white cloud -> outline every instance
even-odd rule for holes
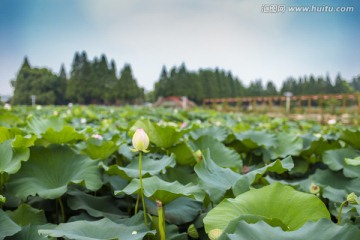
[[[98,28],[102,30],[103,39],[106,46],[111,46],[108,50],[119,64],[125,59],[132,64],[140,82],[145,85],[148,89],[153,87],[153,83],[157,78],[162,65],[172,66],[185,62],[188,67],[195,69],[202,67],[212,67],[219,66],[239,73],[240,77],[252,78],[258,77],[257,68],[271,48],[276,48],[278,44],[274,36],[280,33],[285,25],[284,16],[271,16],[261,13],[261,4],[248,1],[162,1],[107,1],[94,1],[85,5],[88,16]]]

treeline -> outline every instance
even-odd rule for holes
[[[138,86],[136,79],[133,76],[130,65],[126,64],[120,72],[119,78],[117,77],[116,70],[116,66],[114,61],[108,62],[105,55],[102,55],[100,59],[96,58],[92,61],[88,60],[86,52],[79,53],[77,52],[74,57],[69,78],[67,77],[65,69],[62,65],[58,76],[48,69],[44,68],[32,68],[26,56],[15,80],[11,81],[14,88],[14,94],[12,100],[12,104],[31,104],[31,95],[36,95],[36,104],[50,104],[61,105],[70,102],[81,104],[132,104],[144,102],[144,89]]]
[[[329,76],[324,77],[320,76],[316,77],[312,75],[301,77],[297,79],[290,77],[284,81],[279,91],[271,80],[264,83],[261,79],[253,81],[247,86],[230,72],[218,69],[201,69],[197,71],[189,71],[183,63],[178,67],[173,67],[168,71],[165,66],[161,71],[159,79],[155,84],[154,90],[145,95],[143,88],[139,87],[133,75],[131,66],[127,64],[120,70],[118,77],[115,63],[112,59],[109,63],[105,55],[90,61],[85,52],[80,53],[76,52],[74,58],[68,78],[64,66],[61,66],[59,75],[45,68],[32,68],[26,56],[16,78],[12,82],[14,93],[12,100],[12,104],[31,104],[31,95],[36,95],[36,104],[52,104],[61,105],[69,102],[81,104],[137,104],[147,101],[156,101],[159,97],[176,96],[185,96],[199,104],[206,98],[218,98],[252,96],[271,96],[282,95],[286,92],[291,92],[296,95],[350,93],[360,91],[360,75],[349,81],[342,78],[340,74],[332,81]]]
[[[333,82],[329,76],[323,77],[314,77],[313,75],[301,77],[297,79],[291,77],[285,80],[278,91],[273,81],[269,81],[264,84],[261,80],[252,81],[247,88],[238,78],[232,76],[231,72],[227,72],[217,69],[213,70],[209,69],[200,69],[198,72],[188,71],[183,63],[178,67],[174,67],[168,72],[164,66],[161,73],[159,81],[155,84],[155,88],[154,92],[155,98],[175,95],[178,96],[187,96],[199,104],[205,98],[218,98],[231,97],[254,96],[273,96],[282,95],[286,92],[291,92],[295,95],[326,94],[347,93],[351,93],[356,91],[360,91],[360,75],[350,81],[343,79],[339,73]]]

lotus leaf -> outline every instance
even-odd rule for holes
[[[53,229],[41,229],[37,232],[44,236],[59,237],[63,237],[68,239],[81,240],[142,240],[145,236],[149,234],[153,235],[154,231],[148,230],[143,223],[139,223],[134,225],[117,224],[106,218],[96,221],[77,221],[68,223],[64,223],[57,226]]]
[[[274,184],[257,189],[253,189],[245,193],[241,194],[234,199],[225,199],[218,205],[208,213],[204,219],[205,231],[208,232],[213,229],[225,229],[230,222],[232,220],[243,214],[249,214],[277,220],[281,221],[283,225],[287,226],[287,230],[292,231],[298,229],[308,221],[316,221],[322,218],[330,219],[330,214],[322,201],[314,195],[296,191],[292,187],[284,185],[280,183],[272,183]]]
[[[149,136],[150,142],[154,143],[156,146],[164,148],[168,148],[176,144],[182,135],[183,133],[176,131],[174,127],[168,126],[159,126],[148,119],[144,119],[142,120],[138,120],[131,128],[129,132],[129,135],[133,136],[133,134],[137,128],[143,128],[144,130],[147,134]]]
[[[223,168],[217,165],[211,158],[209,150],[203,153],[203,159],[195,165],[194,169],[199,178],[199,186],[208,194],[210,199],[215,203],[217,203],[221,201],[223,197],[227,190],[231,189],[234,183],[240,179],[241,175],[235,172],[228,168]]]
[[[0,144],[0,174],[5,172],[11,174],[18,172],[21,166],[21,162],[23,161],[27,161],[29,158],[29,152],[30,152],[28,148],[12,148],[12,140],[7,140]]]
[[[43,147],[35,147],[31,149],[30,155],[30,159],[22,165],[21,169],[16,174],[11,176],[8,183],[6,185],[10,192],[21,199],[25,199],[30,195],[34,196],[37,194],[41,197],[47,199],[56,199],[63,195],[67,190],[67,185],[71,183],[81,184],[89,189],[94,191],[100,188],[102,184],[100,176],[100,171],[95,161],[93,161],[86,156],[75,154],[68,146],[53,145],[47,148]]]
[[[151,176],[156,175],[160,173],[165,173],[167,167],[175,167],[176,163],[173,155],[169,156],[164,155],[161,159],[156,160],[152,158],[145,156],[143,156],[142,167],[142,175],[147,175],[145,174],[153,175]],[[105,170],[111,175],[116,174],[125,178],[131,179],[139,176],[139,163],[138,159],[132,161],[125,167],[121,167],[117,165],[113,165],[109,167],[104,166]]]
[[[289,240],[301,240],[305,239],[310,240],[317,240],[321,239],[332,240],[353,240],[358,238],[360,234],[360,230],[354,226],[349,225],[341,226],[335,224],[327,219],[321,219],[316,222],[308,222],[298,229],[294,231],[289,232],[285,231],[278,227],[272,227],[264,222],[265,221],[260,221],[254,224],[249,224],[244,221],[238,222],[236,228],[231,231],[225,232],[223,234],[218,240],[257,240],[266,238],[266,239]]]
[[[204,200],[204,194],[198,186],[191,183],[187,184],[188,185],[183,185],[178,182],[173,182],[169,183],[155,176],[147,178],[143,178],[144,195],[155,201],[155,200],[159,200],[165,205],[173,200],[182,196],[186,196],[194,199],[200,201]],[[115,191],[115,194],[119,194],[124,193],[128,195],[134,194],[139,192],[140,188],[140,184],[139,179],[133,179],[128,186],[126,186],[123,190]]]

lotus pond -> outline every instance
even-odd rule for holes
[[[200,110],[190,111],[128,107],[73,106],[69,107],[16,107],[0,110],[0,239],[31,239],[128,240],[155,239],[178,240],[193,239],[274,239],[279,240],[360,239],[360,167],[360,127],[344,125],[334,122],[330,125],[323,125],[310,121],[290,121],[285,118],[275,118]],[[150,142],[143,151],[134,151],[133,136],[138,129],[143,129]]]

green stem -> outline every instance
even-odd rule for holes
[[[61,211],[62,221],[64,224],[65,220],[65,216],[64,207],[60,196],[58,199],[58,200],[60,207]]]
[[[348,201],[347,200],[341,203],[339,211],[337,224],[340,225],[341,221],[341,217],[343,206],[347,206],[348,205]]]
[[[140,194],[138,194],[135,207],[135,214],[137,214],[138,210],[139,201],[140,197]]]
[[[140,150],[139,155],[139,170],[140,186],[140,192],[142,201],[144,216],[144,222],[146,226],[148,226],[147,223],[147,218],[145,202],[144,193],[144,189],[142,179],[142,153]]]
[[[3,186],[4,182],[4,175],[3,177],[4,173],[1,173],[0,176],[0,193],[2,193]]]
[[[160,240],[166,240],[165,225],[164,209],[163,208],[162,202],[158,200],[156,200],[156,204],[158,213],[158,226],[159,230]]]

